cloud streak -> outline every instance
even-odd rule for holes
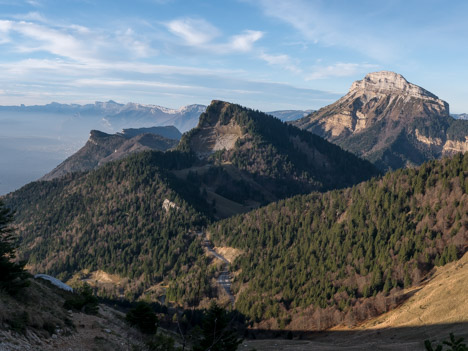
[[[263,0],[259,0],[254,3],[259,5],[265,15],[274,18],[291,26],[297,30],[307,41],[317,44],[328,46],[344,47],[364,54],[370,58],[387,61],[395,57],[395,53],[398,51],[394,41],[385,40],[382,36],[378,37],[374,36],[366,30],[362,30],[356,21],[328,11],[322,6],[320,1],[314,1],[292,0],[287,1]]]
[[[372,70],[378,70],[379,66],[373,64],[369,64],[365,63],[364,64],[350,63],[336,63],[336,64],[325,66],[318,66],[314,67],[312,73],[306,75],[305,79],[310,81],[311,80],[317,80],[330,78],[335,77],[347,77],[355,75],[361,73],[366,73]]]
[[[302,71],[294,61],[291,57],[285,54],[268,54],[264,52],[261,52],[259,56],[260,59],[266,62],[271,65],[277,65],[282,67],[285,69],[295,73],[301,73]]]
[[[164,24],[168,31],[180,38],[185,45],[218,54],[226,54],[238,52],[244,53],[252,50],[254,43],[261,39],[265,33],[260,31],[248,30],[243,31],[241,34],[233,35],[223,42],[216,42],[215,39],[223,36],[220,30],[205,20],[197,18],[182,18],[173,20]]]

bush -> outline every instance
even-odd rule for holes
[[[126,315],[126,319],[132,326],[136,326],[142,332],[146,334],[155,334],[157,330],[158,324],[157,316],[150,305],[145,302],[139,302],[136,307],[130,310]]]
[[[88,284],[84,283],[84,284],[76,290],[77,294],[72,298],[65,301],[64,306],[67,309],[72,309],[76,310],[81,311],[88,314],[97,314],[98,310],[98,300],[96,296],[94,296],[92,289]]]

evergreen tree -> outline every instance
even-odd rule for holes
[[[232,329],[227,312],[222,308],[218,306],[215,302],[212,302],[209,310],[207,311],[203,321],[202,338],[198,344],[194,347],[193,351],[233,351],[237,349],[242,340],[238,338],[237,333]]]
[[[155,334],[157,330],[158,324],[157,317],[151,306],[145,302],[139,302],[136,307],[132,309],[128,312],[126,316],[126,320],[132,325],[137,326],[143,333],[148,334]]]
[[[3,290],[13,295],[17,293],[22,288],[29,285],[28,279],[29,275],[24,269],[25,262],[15,263],[17,242],[10,223],[13,221],[13,214],[11,210],[7,208],[0,199],[0,290]]]

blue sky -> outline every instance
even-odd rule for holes
[[[267,111],[282,109],[314,109],[327,105],[346,93],[352,83],[371,71],[390,70],[403,74],[408,80],[423,87],[450,103],[452,113],[468,112],[468,28],[466,24],[468,1],[364,0],[283,1],[261,0],[188,1],[168,0],[97,1],[85,0],[22,0],[10,1],[0,0],[0,105],[43,104],[55,101],[63,103],[84,103],[112,100],[125,103],[129,101],[175,108],[192,103],[208,104],[212,99],[220,99]]]

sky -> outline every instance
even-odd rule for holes
[[[225,100],[265,111],[292,109],[316,109],[331,103],[347,92],[353,81],[361,79],[369,72],[388,70],[402,74],[407,80],[423,87],[448,102],[452,113],[468,112],[468,27],[466,23],[468,0],[441,1],[437,0],[307,0],[224,0],[220,1],[144,0],[121,1],[91,0],[0,0],[0,105],[63,103],[91,103],[98,101],[134,102],[176,108],[190,104],[209,104],[212,99]]]

